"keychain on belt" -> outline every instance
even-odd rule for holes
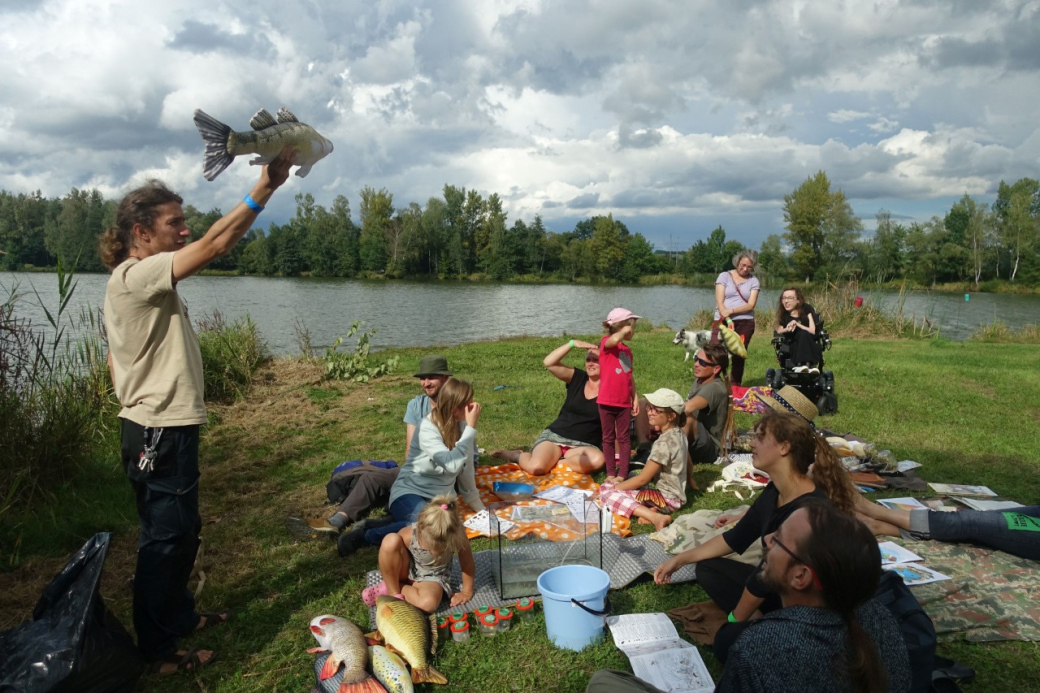
[[[144,441],[143,450],[140,456],[138,464],[138,469],[147,473],[151,472],[157,456],[157,448],[162,436],[164,429],[162,428],[153,429],[149,427],[145,427],[143,433]]]

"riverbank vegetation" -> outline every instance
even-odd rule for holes
[[[366,548],[347,561],[337,556],[333,542],[296,543],[281,527],[285,515],[325,516],[324,487],[335,464],[353,458],[402,459],[404,440],[401,418],[406,402],[419,391],[411,368],[427,350],[403,349],[384,353],[401,360],[396,371],[367,383],[324,380],[321,358],[262,360],[243,395],[225,403],[212,402],[201,446],[203,532],[208,580],[199,607],[234,609],[232,624],[194,637],[190,644],[215,648],[221,661],[199,673],[197,684],[182,676],[145,679],[138,690],[179,691],[189,686],[211,691],[307,690],[313,682],[309,619],[320,613],[338,613],[366,627],[368,617],[359,597],[366,571],[376,569],[376,550]],[[840,411],[821,422],[832,430],[853,432],[904,459],[917,460],[927,481],[986,484],[1005,497],[1027,504],[1040,504],[1040,440],[1033,434],[1040,411],[1040,375],[1035,367],[1035,345],[935,339],[854,339],[837,326],[828,364],[835,372]],[[107,602],[124,625],[132,623],[128,578],[135,572],[136,519],[132,495],[119,468],[114,408],[104,409],[102,434],[84,443],[89,454],[71,476],[0,517],[0,630],[12,627],[29,614],[41,590],[82,542],[98,530],[115,532],[102,589]],[[472,381],[483,410],[478,440],[483,449],[526,446],[558,412],[564,389],[540,365],[544,355],[572,336],[593,339],[598,335],[567,335],[556,338],[523,338],[442,348],[457,375]],[[436,666],[448,676],[452,691],[582,690],[592,672],[601,667],[627,668],[626,658],[608,641],[577,654],[551,647],[540,615],[515,627],[507,637],[477,638],[465,647],[446,642],[437,655]],[[970,644],[953,641],[940,644],[940,653],[978,669],[974,691],[1031,689],[1038,651],[1035,643]],[[669,328],[638,331],[633,346],[638,384],[643,392],[666,386],[683,392],[692,377]],[[662,611],[707,598],[696,583],[661,588],[646,578],[610,596],[616,613]],[[762,332],[752,343],[745,384],[760,384],[775,356]],[[731,506],[732,495],[695,493],[685,511]],[[694,471],[702,490],[718,477],[718,468],[705,464]],[[714,675],[720,674],[716,660],[701,650]],[[491,540],[474,541],[476,551],[491,549]],[[753,420],[742,413],[737,424],[746,428]]]
[[[346,195],[337,195],[328,209],[308,193],[297,194],[295,215],[285,223],[251,230],[230,254],[212,263],[211,271],[253,275],[535,281],[713,284],[718,273],[730,267],[733,255],[746,247],[721,228],[682,231],[683,245],[656,250],[641,233],[611,215],[586,218],[570,229],[549,230],[540,216],[509,221],[500,196],[446,184],[441,197],[400,205],[389,190],[366,187],[360,191],[357,223]],[[944,216],[905,225],[884,210],[877,210],[875,231],[867,236],[845,196],[821,170],[783,199],[785,233],[770,235],[759,247],[759,277],[773,289],[792,281],[811,283],[854,280],[866,285],[982,291],[1040,292],[1040,182],[1027,178],[1000,184],[992,204],[964,195]],[[98,235],[114,221],[115,200],[105,200],[98,191],[73,190],[61,199],[0,191],[0,269],[54,266],[59,259],[84,271],[103,271],[96,249]],[[186,222],[196,238],[221,216],[221,209],[202,211],[186,205]]]

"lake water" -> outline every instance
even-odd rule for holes
[[[520,335],[549,336],[564,333],[597,333],[609,309],[622,305],[658,325],[685,326],[694,312],[714,306],[712,289],[669,286],[641,287],[398,282],[331,279],[200,276],[184,281],[178,289],[196,320],[218,309],[230,320],[249,314],[276,355],[299,351],[294,325],[298,322],[309,330],[313,346],[330,345],[337,336],[345,336],[354,320],[363,321],[363,329],[377,330],[371,341],[374,348],[457,344]],[[1040,322],[1040,295],[971,294],[969,302],[961,295],[916,292],[905,299],[904,314],[936,319],[944,336],[964,340],[977,326],[999,319],[1014,327]],[[0,272],[0,301],[15,284],[26,298],[20,303],[19,314],[41,321],[46,320],[35,299],[34,287],[52,314],[57,309],[57,275]],[[108,274],[78,274],[78,284],[68,314],[77,315],[81,307],[102,307]],[[864,297],[884,308],[896,309],[900,297],[896,292],[868,292]],[[759,309],[774,311],[779,292],[767,290],[760,296]]]

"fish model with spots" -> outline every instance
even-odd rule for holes
[[[391,652],[381,645],[369,646],[369,657],[373,673],[382,685],[387,689],[388,693],[413,693],[414,689],[408,669],[400,656]]]
[[[377,631],[367,636],[379,642],[385,642],[388,648],[398,652],[411,666],[412,683],[425,683],[448,684],[445,676],[432,667],[428,659],[436,652],[438,635],[435,619],[404,600],[385,595],[377,598],[375,610]]]

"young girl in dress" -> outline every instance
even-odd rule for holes
[[[366,605],[373,606],[379,596],[388,594],[404,600],[426,612],[435,611],[444,595],[448,596],[453,607],[467,602],[473,598],[475,579],[475,562],[454,498],[445,495],[436,497],[420,511],[417,521],[401,530],[385,537],[380,547],[378,560],[382,583],[362,590],[362,597]],[[454,592],[450,581],[452,560],[458,553],[462,575],[462,583],[460,592]]]
[[[685,486],[688,466],[688,447],[687,438],[682,428],[685,416],[683,412],[684,400],[673,390],[662,388],[646,396],[648,423],[661,429],[661,434],[654,442],[643,470],[632,478],[603,484],[599,492],[603,508],[626,517],[634,516],[652,524],[659,531],[671,522],[670,514],[686,502]],[[655,483],[657,493],[645,493],[647,500],[639,500],[641,490],[646,490],[651,483]]]
[[[639,317],[625,308],[614,308],[609,314],[603,324],[608,333],[602,339],[599,346],[600,364],[600,387],[597,399],[602,429],[602,446],[607,472],[607,481],[622,481],[627,478],[631,454],[630,426],[632,417],[638,415],[639,407],[634,380],[632,350],[624,343],[631,340],[634,334],[634,326]]]
[[[820,347],[815,338],[819,320],[812,306],[806,303],[800,289],[790,285],[782,291],[778,304],[776,322],[774,326],[775,333],[791,343],[790,357],[795,366],[793,370],[797,372],[819,372],[817,366],[822,356]]]

